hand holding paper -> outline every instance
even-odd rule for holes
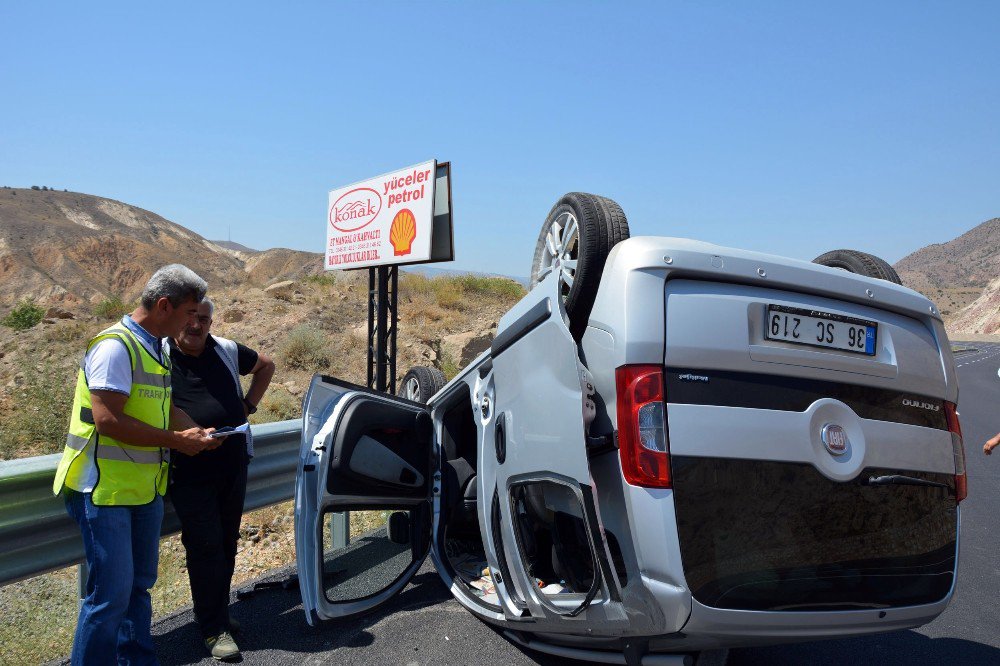
[[[215,438],[223,438],[233,434],[245,434],[249,428],[249,423],[244,423],[233,428],[228,426],[217,429],[210,434],[210,437]]]

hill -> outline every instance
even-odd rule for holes
[[[925,293],[933,289],[948,288],[973,288],[980,291],[1000,274],[1000,218],[993,218],[979,225],[962,235],[946,243],[929,245],[905,257],[894,265],[905,285]]]
[[[243,284],[264,285],[276,280],[299,277],[322,270],[321,255],[282,249],[257,252],[225,248],[157,214],[125,203],[87,194],[49,190],[2,188],[0,192],[0,282],[17,287],[0,290],[0,306],[9,306],[25,298],[78,311],[88,310],[101,301],[117,298],[127,303],[135,299],[153,271],[164,264],[176,262],[189,266],[204,277],[213,289],[226,289]]]
[[[993,218],[977,226],[964,234],[946,243],[929,245],[905,257],[894,265],[905,285],[923,293],[937,304],[952,336],[973,333],[967,328],[971,319],[961,314],[983,295],[991,280],[1000,274],[1000,218]]]
[[[225,240],[212,240],[210,242],[223,248],[246,254],[253,254],[258,252],[258,250],[253,249],[236,242]]]

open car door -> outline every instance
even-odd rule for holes
[[[313,378],[306,400],[295,492],[295,531],[298,574],[303,604],[309,624],[368,611],[400,592],[422,564],[429,548],[432,517],[429,498],[434,474],[431,462],[433,438],[432,419],[422,405],[319,375]]]
[[[531,631],[585,633],[592,635],[621,635],[628,625],[599,521],[596,492],[590,475],[585,428],[587,371],[578,359],[577,346],[567,326],[559,289],[559,270],[555,270],[501,319],[491,350],[492,367],[485,379],[480,413],[493,435],[483,438],[479,455],[482,463],[478,481],[480,523],[503,612],[508,620],[530,622]]]

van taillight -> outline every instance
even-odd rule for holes
[[[965,454],[962,434],[957,411],[957,406],[953,403],[945,401],[944,405],[948,428],[951,433],[955,468],[956,500],[960,502],[967,497],[967,480]]]
[[[668,442],[666,427],[666,411],[663,370],[661,366],[649,365],[628,365],[616,369],[618,439],[623,475],[629,484],[644,487],[671,488]]]

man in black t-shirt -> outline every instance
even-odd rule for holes
[[[235,659],[241,655],[231,633],[239,628],[227,611],[247,481],[247,465],[252,455],[252,433],[227,436],[219,447],[196,456],[175,456],[172,461],[170,495],[181,525],[195,616],[208,649],[216,659]],[[240,426],[246,422],[267,389],[275,367],[270,358],[233,341],[210,335],[214,305],[207,297],[199,304],[197,323],[188,325],[178,338],[167,340],[172,366],[173,402],[202,427]],[[244,396],[239,380],[239,375],[252,374],[251,384]]]

